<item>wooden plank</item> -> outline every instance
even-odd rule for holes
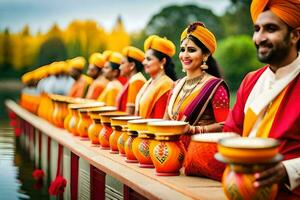
[[[127,163],[124,161],[124,157],[114,154],[110,154],[109,151],[103,150],[96,146],[91,144],[90,141],[82,140],[78,137],[73,136],[65,130],[56,127],[44,120],[28,112],[12,101],[9,100],[5,102],[7,107],[14,111],[19,116],[50,137],[67,148],[78,156],[105,173],[115,178],[135,191],[149,199],[170,199],[174,200],[179,199],[220,199],[218,200],[226,199],[221,187],[221,183],[209,179],[198,177],[189,177],[182,174],[180,176],[166,177],[159,177],[154,174],[154,169],[149,169],[139,168],[137,164]]]

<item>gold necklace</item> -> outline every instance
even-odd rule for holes
[[[184,84],[181,90],[182,91],[179,91],[178,95],[182,92],[183,94],[179,101],[178,102],[174,113],[174,110],[172,110],[173,114],[173,119],[176,120],[178,116],[180,108],[182,105],[184,101],[192,92],[199,84],[203,82],[204,77],[205,77],[206,74],[203,70],[203,73],[199,76],[192,79],[187,79]]]

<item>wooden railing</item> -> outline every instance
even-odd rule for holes
[[[219,200],[226,199],[221,187],[221,183],[205,178],[184,176],[186,175],[163,177],[154,175],[154,169],[139,168],[137,164],[127,163],[125,162],[124,158],[116,154],[112,154],[106,150],[102,150],[98,147],[91,144],[91,142],[74,136],[70,133],[63,129],[58,128],[51,124],[47,121],[29,112],[21,107],[13,101],[7,100],[5,103],[8,109],[15,113],[18,117],[53,140],[62,145],[74,154],[87,161],[90,165],[91,175],[99,177],[90,183],[92,188],[96,185],[99,187],[100,195],[97,199],[104,199],[105,175],[110,175],[119,181],[124,184],[124,199],[137,199],[141,198],[154,199],[168,199],[172,200],[197,199],[209,200],[210,199],[217,199]],[[91,199],[95,197],[90,194]]]

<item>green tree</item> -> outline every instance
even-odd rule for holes
[[[248,0],[231,0],[232,4],[227,10],[225,14],[221,17],[221,19],[224,29],[223,29],[225,37],[234,35],[238,35],[245,34],[251,36],[253,33],[253,26],[250,14],[250,1]]]
[[[38,60],[38,66],[42,66],[53,62],[56,61],[66,60],[67,58],[67,51],[65,46],[62,40],[58,37],[50,37],[49,39],[44,42],[41,46],[39,53]]]
[[[251,71],[258,69],[262,65],[257,59],[256,55],[256,51],[253,43],[251,37],[244,35],[236,36],[229,37],[220,42],[215,56],[224,72],[225,78],[229,86],[232,91],[236,91],[238,88],[245,74]]]
[[[6,28],[4,32],[3,41],[3,61],[1,69],[4,71],[4,70],[12,68],[12,56],[13,58],[12,51],[12,44],[10,32],[8,28]]]

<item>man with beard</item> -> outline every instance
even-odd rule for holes
[[[270,185],[274,183],[279,183],[279,188],[278,199],[300,199],[300,91],[300,62],[299,49],[300,27],[300,0],[253,0],[251,7],[251,14],[254,25],[253,41],[256,46],[258,59],[262,62],[268,64],[264,67],[246,75],[237,93],[237,100],[225,123],[224,131],[228,132],[231,131],[236,132],[246,137],[266,137],[278,139],[280,142],[279,150],[285,159],[275,166],[260,173],[255,174],[256,180],[252,183],[256,187],[260,187]]]

